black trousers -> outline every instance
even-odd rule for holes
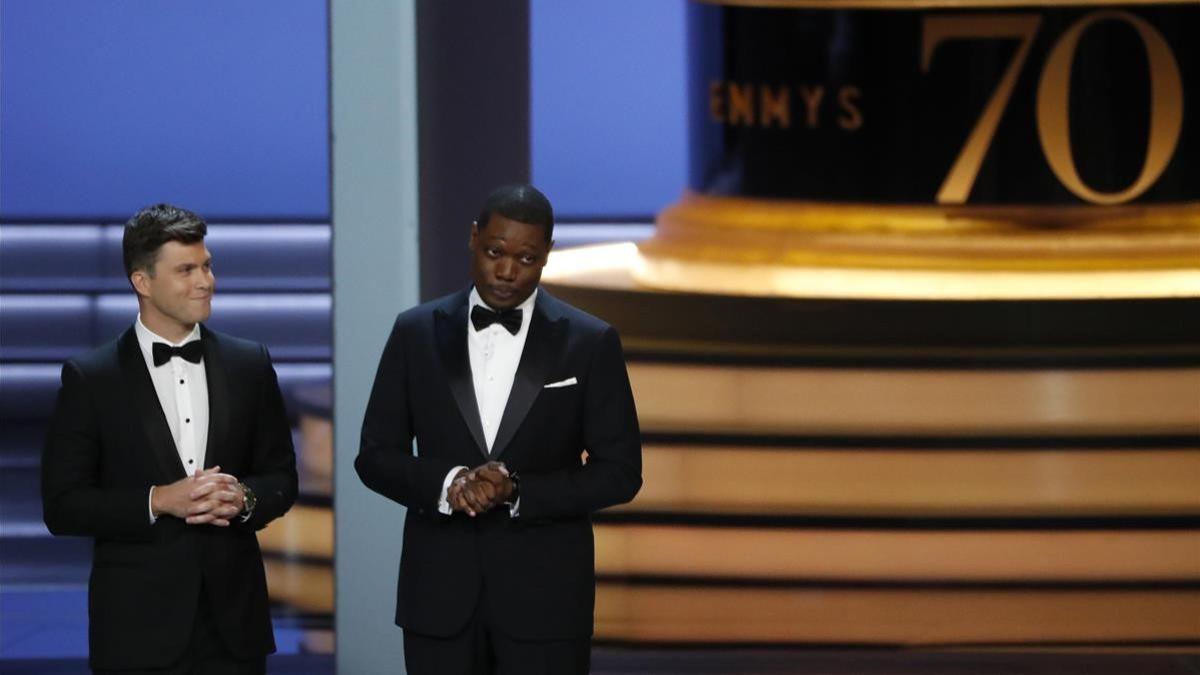
[[[94,670],[94,675],[264,675],[266,671],[266,656],[245,660],[234,659],[219,633],[207,599],[202,592],[189,643],[179,661],[166,668],[155,669]]]
[[[461,632],[451,637],[426,636],[408,630],[404,630],[404,649],[407,672],[411,675],[588,675],[590,668],[590,638],[550,641],[530,641],[513,639],[503,632],[503,617],[496,617],[486,607],[487,603],[481,598],[472,617]]]

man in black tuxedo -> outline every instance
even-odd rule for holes
[[[95,537],[89,592],[90,662],[96,673],[240,674],[265,672],[265,656],[275,648],[269,613],[264,570],[255,532],[287,511],[298,493],[295,457],[277,379],[264,346],[208,330],[200,323],[209,317],[214,283],[204,221],[189,211],[162,203],[139,211],[125,226],[123,248],[125,268],[140,305],[137,321],[114,341],[64,364],[58,400],[42,456],[42,492],[45,523],[53,534]]]
[[[384,349],[365,416],[356,470],[367,487],[407,507],[395,622],[404,629],[406,667],[411,674],[465,675],[470,674],[568,675],[589,672],[595,586],[591,512],[631,500],[641,486],[640,432],[619,338],[613,327],[551,296],[537,286],[552,243],[553,215],[549,201],[532,186],[518,185],[498,189],[488,199],[469,236],[474,286],[399,314]]]

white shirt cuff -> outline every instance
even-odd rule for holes
[[[153,492],[156,486],[151,486],[149,490],[147,505],[147,511],[149,516],[149,520],[152,525],[156,522],[156,518],[153,512],[152,505],[152,500]]]
[[[457,474],[461,470],[469,468],[465,466],[456,466],[448,472],[444,480],[438,503],[438,511],[445,515],[451,515],[453,511],[448,501],[448,490]]]
[[[516,501],[509,505],[510,518],[515,518],[519,516],[520,496]]]

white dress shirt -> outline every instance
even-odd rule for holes
[[[490,454],[508,400],[525,344],[538,291],[534,290],[517,308],[522,311],[521,326],[514,336],[503,325],[496,323],[477,331],[469,318],[472,310],[478,305],[491,309],[480,297],[477,288],[470,291],[467,315],[468,351],[476,401],[487,448]],[[459,466],[452,469],[445,478],[439,504],[439,511],[445,514],[452,513],[447,498],[448,489],[458,471],[468,467]],[[516,516],[517,504],[510,506],[510,514]]]
[[[177,344],[154,333],[142,323],[140,312],[134,326],[136,336],[162,410],[167,422],[185,473],[190,476],[204,467],[208,431],[209,407],[205,362],[194,364],[177,355],[161,366],[154,366],[152,346],[157,341],[176,347],[201,339],[199,325],[195,326],[190,334]]]

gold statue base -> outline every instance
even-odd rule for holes
[[[882,269],[869,267],[807,266],[776,263],[744,264],[711,259],[696,259],[647,253],[645,248],[631,242],[569,249],[552,255],[543,278],[549,285],[641,292],[684,292],[720,295],[792,298],[907,300],[1014,300],[1176,298],[1200,298],[1200,268],[1178,267],[1123,270],[1104,269],[1048,270]]]
[[[1125,207],[975,207],[876,206],[721,198],[689,194],[659,215],[655,237],[638,245],[565,251],[548,272],[565,283],[581,269],[615,287],[800,298],[961,299],[1200,297],[1200,205]]]
[[[550,292],[615,324],[622,337],[643,434],[643,489],[632,503],[596,514],[596,640],[622,643],[845,645],[1031,648],[1066,644],[1121,649],[1200,644],[1200,568],[1193,553],[1200,539],[1200,366],[1200,271],[1195,264],[1056,268],[881,267],[796,263],[787,249],[751,261],[732,243],[695,256],[694,241],[674,239],[661,231],[649,244],[622,243],[554,252],[542,278]],[[973,236],[987,237],[1002,224],[975,222]],[[790,233],[782,239],[830,242],[821,235]]]

